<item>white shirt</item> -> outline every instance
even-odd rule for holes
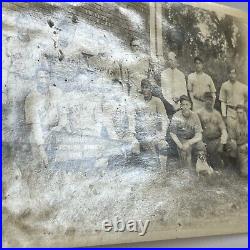
[[[171,104],[174,106],[176,105],[174,101],[175,98],[179,98],[182,95],[187,95],[187,89],[185,77],[183,73],[178,69],[176,68],[174,69],[168,68],[161,73],[161,85],[164,98]]]

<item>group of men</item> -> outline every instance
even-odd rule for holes
[[[216,97],[216,90],[212,78],[207,74],[203,72],[203,60],[199,57],[195,57],[194,61],[195,67],[195,72],[190,74],[187,79],[187,85],[184,74],[177,68],[176,56],[173,52],[169,52],[169,67],[161,73],[161,79],[162,99],[171,104],[175,112],[170,122],[168,131],[170,140],[169,146],[176,146],[178,154],[182,164],[192,165],[192,156],[207,161],[209,165],[215,168],[224,166],[226,164],[232,163],[236,159],[242,176],[248,176],[248,169],[247,165],[248,161],[247,154],[248,148],[247,101],[247,86],[237,80],[236,68],[231,67],[228,72],[229,74],[229,80],[222,84],[220,91],[219,98],[221,105],[221,113],[214,108]]]
[[[100,106],[95,100],[95,105],[99,105],[97,119],[92,124],[99,124],[101,134],[105,132],[110,139],[125,141],[132,145],[132,152],[136,153],[145,152],[150,152],[158,157],[162,169],[166,167],[168,154],[175,147],[182,164],[192,165],[192,158],[205,160],[213,167],[222,166],[229,163],[224,160],[234,158],[238,160],[240,172],[243,176],[247,176],[248,172],[247,163],[247,151],[248,147],[247,134],[247,86],[237,81],[236,68],[229,68],[229,80],[223,84],[220,90],[219,99],[221,103],[221,113],[214,108],[216,96],[216,90],[212,78],[207,74],[203,72],[203,60],[197,56],[194,60],[195,71],[187,77],[179,70],[175,53],[169,52],[168,57],[169,67],[161,72],[161,84],[156,83],[152,75],[149,55],[140,51],[141,45],[138,40],[132,40],[130,44],[132,50],[125,56],[123,61],[114,63],[107,60],[102,60],[101,67],[98,67],[98,60],[93,57],[90,69],[96,73],[97,77],[95,81],[106,90],[111,88],[109,92],[95,93],[100,100]],[[26,122],[30,124],[33,137],[40,148],[43,161],[47,163],[43,145],[41,125],[41,121],[38,100],[43,100],[36,90],[27,95],[25,103]],[[49,108],[45,111],[46,116],[50,115],[56,121],[54,125],[50,122],[49,126],[58,131],[64,128],[70,132],[67,120],[67,112],[65,108],[52,102],[61,98],[55,98],[50,93],[58,92],[57,88],[51,86],[44,96],[47,96],[45,104],[49,107],[56,107],[57,112],[52,113],[53,109]],[[87,103],[93,101],[85,99]],[[93,113],[88,115],[92,117]]]

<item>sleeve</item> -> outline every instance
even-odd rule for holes
[[[212,93],[216,93],[216,89],[213,81],[211,77],[209,75],[209,86],[210,90]]]
[[[185,76],[181,71],[178,76],[178,82],[179,80],[178,88],[176,90],[176,97],[178,98],[182,95],[187,95],[187,86]]]
[[[177,134],[177,127],[179,120],[179,119],[177,115],[178,114],[174,114],[174,116],[173,116],[169,126],[169,132],[175,134]]]
[[[168,123],[168,118],[165,107],[162,102],[158,99],[157,105],[158,117],[161,121],[162,127],[162,136],[165,137]]]
[[[201,124],[200,120],[197,114],[194,114],[193,119],[195,131],[195,134],[200,133],[202,133],[203,130]]]
[[[222,103],[223,102],[227,103],[227,98],[225,85],[223,83],[222,86],[220,90],[219,99]]]
[[[193,92],[193,81],[191,73],[188,77],[187,89],[189,92]]]

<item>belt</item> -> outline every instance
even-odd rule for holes
[[[208,137],[204,138],[205,141],[209,141],[216,140],[221,138],[221,135],[214,137]]]
[[[229,108],[235,110],[236,110],[236,107],[231,105],[226,105],[228,109]]]

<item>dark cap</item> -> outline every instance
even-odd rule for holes
[[[190,98],[186,95],[182,95],[181,94],[180,99],[181,104],[183,100],[184,102],[184,100],[190,102],[191,104],[191,102]]]
[[[194,63],[196,63],[198,61],[202,63],[203,63],[203,59],[201,57],[197,56],[194,58]]]
[[[147,79],[142,79],[141,83],[141,87],[147,87],[145,86],[151,87],[151,84],[149,80]]]
[[[205,92],[203,96],[204,100],[211,99],[213,99],[213,94],[210,92]]]
[[[227,70],[229,74],[233,71],[235,71],[236,74],[237,72],[236,67],[232,65],[229,65],[227,68]]]
[[[240,104],[236,106],[236,110],[240,109],[244,109],[242,110],[246,111],[246,107],[244,105],[240,105]]]

